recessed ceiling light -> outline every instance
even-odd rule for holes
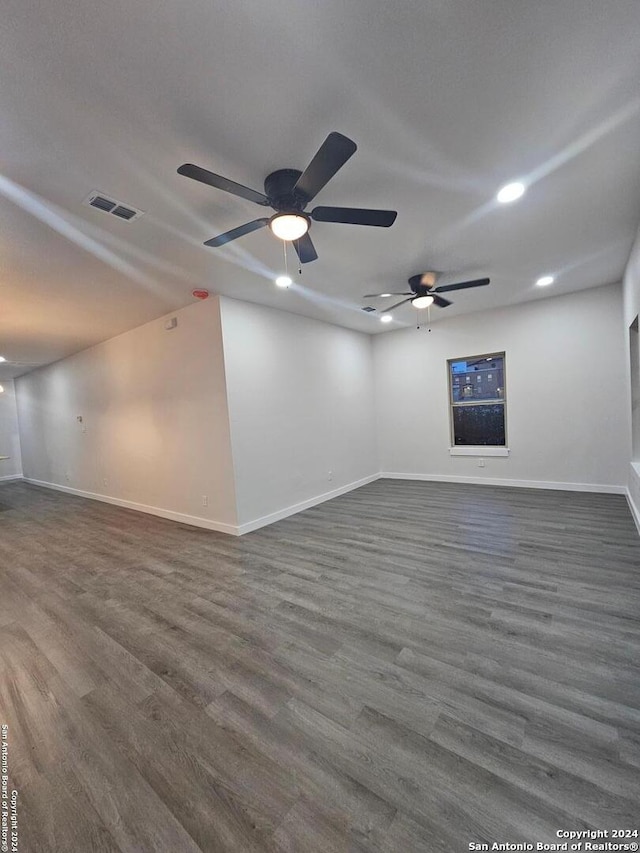
[[[392,315],[388,314],[383,314],[380,319],[382,323],[388,323],[392,321]]]
[[[542,287],[550,285],[554,282],[554,276],[546,275],[541,277],[536,281],[536,285]]]
[[[274,215],[269,222],[269,226],[276,237],[284,241],[294,241],[306,234],[309,228],[309,220],[306,215],[294,213],[292,214],[283,213]]]
[[[523,195],[526,189],[524,184],[520,182],[512,182],[502,187],[497,194],[496,199],[501,203],[509,203],[515,201]]]
[[[0,385],[0,393],[3,393],[4,391],[4,389],[2,385]]]
[[[280,275],[275,279],[275,283],[278,287],[285,288],[289,287],[292,283],[292,279],[286,275]]]
[[[391,297],[392,294],[388,293],[384,293],[379,295],[380,298],[386,298]]]
[[[434,297],[429,295],[421,296],[412,299],[411,302],[412,306],[417,309],[420,309],[428,307],[434,303]]]
[[[0,356],[0,363],[6,361],[6,358],[2,356]]]

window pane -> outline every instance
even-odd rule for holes
[[[506,442],[505,429],[504,404],[484,404],[480,405],[473,405],[455,406],[453,408],[454,445],[478,445],[505,446]]]
[[[504,357],[501,355],[493,357],[484,356],[476,359],[459,360],[450,362],[452,403],[465,402],[499,400],[504,400]]]

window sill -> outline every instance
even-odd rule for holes
[[[454,446],[449,449],[450,456],[494,457],[508,457],[510,453],[510,448],[498,446]]]

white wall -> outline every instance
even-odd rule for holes
[[[626,375],[630,382],[629,369],[630,360],[629,345],[629,328],[633,321],[640,313],[640,229],[627,265],[623,284],[624,306],[624,342],[626,361]],[[631,461],[631,454],[627,458],[628,464],[627,468],[629,497],[632,510],[639,528],[640,528],[640,463]],[[628,386],[627,391],[629,425],[630,419],[631,390]],[[636,397],[639,389],[635,388]]]
[[[347,488],[377,474],[373,393],[374,389],[370,336],[288,313],[223,297],[221,303],[228,395],[239,520],[242,530],[251,529],[258,519],[271,520],[317,502],[318,498]]]
[[[498,480],[622,489],[627,479],[629,433],[626,413],[625,356],[622,334],[622,305],[620,284],[446,320],[439,318],[432,331],[411,329],[380,335],[374,340],[378,436],[382,472],[448,479]],[[510,458],[485,458],[485,468],[478,467],[478,458],[451,457],[446,359],[502,351],[506,351],[507,423]]]
[[[237,523],[218,299],[213,298],[177,311],[178,327],[167,332],[164,317],[18,379],[16,385],[25,477],[92,495],[102,495],[115,502],[185,521],[233,532]],[[206,494],[209,506],[202,506]]]
[[[166,332],[163,318],[16,380],[25,477],[55,486],[232,533],[245,532],[375,478],[378,472],[428,478],[496,481],[619,490],[627,483],[629,460],[628,358],[623,334],[622,289],[618,284],[435,323],[431,334],[423,327],[369,336],[288,313],[227,298],[211,299],[176,312],[178,328]],[[446,358],[506,350],[510,458],[488,458],[480,469],[475,458],[450,457]],[[626,286],[640,304],[640,261]]]
[[[7,479],[13,479],[22,475],[21,452],[18,425],[14,383],[12,380],[1,380],[0,384],[4,387],[4,393],[0,393],[0,456],[7,456],[11,458],[0,461],[0,481]]]
[[[199,303],[177,312],[178,328],[166,332],[163,318],[18,379],[17,386],[25,472],[28,479],[182,520],[232,532],[245,532],[352,487],[377,474],[371,341],[368,336],[306,318],[225,298]],[[202,506],[202,495],[208,495],[208,508]]]

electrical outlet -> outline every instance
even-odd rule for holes
[[[106,487],[108,485],[108,481],[107,478],[103,478],[103,485]]]
[[[478,461],[478,467],[483,468],[485,467],[485,460],[482,458],[481,457]]]
[[[333,477],[333,472],[330,470],[328,473],[328,480],[331,481],[332,481]]]
[[[68,482],[70,482],[71,478],[69,472],[66,472],[65,475],[65,480]]]
[[[202,506],[204,507],[208,507],[208,497],[207,495],[203,495],[202,498]]]

